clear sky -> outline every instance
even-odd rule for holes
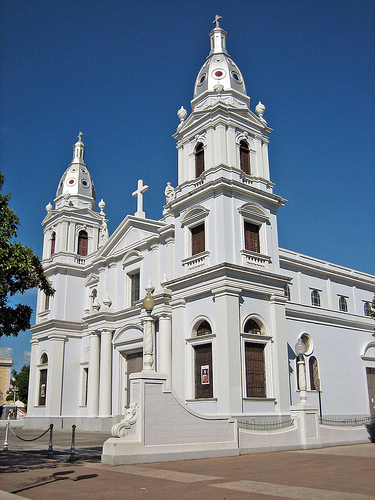
[[[2,0],[0,4],[0,169],[6,176],[4,191],[12,193],[11,206],[20,218],[19,239],[41,256],[42,228],[40,224],[46,213],[45,206],[54,199],[59,180],[72,158],[72,147],[80,130],[86,147],[85,159],[95,185],[97,200],[104,199],[111,234],[126,215],[136,212],[136,199],[131,196],[140,177],[150,188],[144,196],[145,217],[160,219],[165,201],[164,190],[167,181],[177,184],[177,155],[173,135],[179,122],[175,112],[183,105],[189,112],[195,79],[209,52],[209,33],[216,13],[222,16],[221,27],[228,31],[227,49],[242,72],[253,111],[259,100],[266,106],[265,118],[272,129],[269,148],[271,179],[276,184],[274,192],[290,200],[278,213],[279,242],[280,246],[375,275],[374,187],[375,129],[375,2],[371,0],[214,0],[177,2],[164,0]],[[0,338],[0,348],[12,347],[17,371],[24,362],[24,352],[29,350],[30,334],[21,333],[18,339]],[[36,294],[33,290],[21,298],[35,307]]]

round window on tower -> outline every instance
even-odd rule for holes
[[[89,187],[89,183],[88,180],[84,179],[83,180],[82,178],[81,183],[84,188],[88,188]]]
[[[220,79],[224,77],[225,75],[225,74],[224,70],[220,69],[218,69],[213,71],[212,76],[216,79]]]
[[[76,180],[72,178],[71,178],[67,180],[67,185],[70,186],[70,187],[75,185],[76,184]]]
[[[206,79],[206,73],[203,73],[199,78],[198,82],[198,86],[201,86],[204,82]]]
[[[237,72],[233,71],[232,70],[231,74],[233,78],[237,83],[241,83],[242,81],[240,76]]]
[[[76,172],[77,171],[77,167],[71,167],[70,170],[72,172]]]

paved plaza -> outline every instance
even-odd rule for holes
[[[77,431],[75,460],[70,462],[71,428],[53,431],[53,458],[47,458],[49,433],[35,441],[21,441],[11,431],[9,435],[8,450],[0,452],[0,500],[20,498],[59,500],[102,499],[137,498],[148,499],[270,499],[274,498],[297,499],[334,499],[347,500],[375,498],[375,444],[368,444],[327,448],[322,449],[259,453],[234,457],[179,461],[175,462],[118,466],[114,467],[102,465],[100,461],[101,445],[109,435],[104,433]],[[38,436],[43,432],[14,427],[13,432],[27,440]],[[1,446],[4,439],[4,430],[1,429],[0,440]]]

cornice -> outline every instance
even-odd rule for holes
[[[280,264],[284,264],[287,267],[297,271],[300,270],[313,272],[315,275],[318,274],[325,276],[323,277],[335,278],[346,281],[352,285],[360,284],[362,288],[365,283],[371,290],[375,291],[375,276],[338,265],[312,257],[294,252],[285,249],[279,248],[280,256]]]
[[[373,319],[362,316],[336,311],[328,309],[310,306],[309,305],[286,302],[286,318],[292,320],[315,323],[321,325],[330,326],[334,325],[350,329],[363,331],[364,330],[372,334],[374,330]]]

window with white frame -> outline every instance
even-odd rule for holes
[[[339,299],[339,310],[342,312],[348,312],[348,308],[347,299],[345,296],[340,296]]]
[[[202,319],[196,322],[192,330],[192,335],[190,339],[187,339],[187,343],[190,344],[191,348],[193,372],[193,387],[192,394],[195,399],[212,399],[214,395],[213,364],[213,340],[215,336],[212,331],[212,327],[208,320]]]
[[[264,328],[258,319],[250,318],[245,322],[243,336],[244,362],[244,381],[245,385],[244,389],[245,397],[250,398],[267,398],[267,374],[266,365],[267,351],[270,338],[269,336],[264,335]]]
[[[48,365],[48,355],[45,353],[43,353],[40,358],[39,371],[40,372],[39,383],[38,405],[41,406],[45,406],[46,402],[47,381]]]
[[[320,307],[321,306],[321,302],[320,293],[318,290],[314,289],[311,292],[311,304],[314,306]]]

